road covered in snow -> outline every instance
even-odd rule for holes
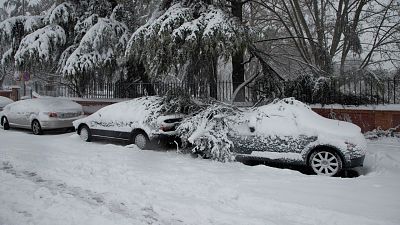
[[[334,224],[391,225],[400,224],[400,138],[384,138],[369,142],[365,168],[360,170],[361,176],[354,178],[334,178],[306,175],[294,170],[280,169],[261,165],[252,167],[237,163],[223,163],[199,159],[172,151],[168,152],[139,150],[134,147],[106,143],[102,142],[84,143],[74,133],[34,136],[28,132],[16,130],[6,131],[0,129],[0,224],[14,225],[33,224],[119,224],[286,224]]]

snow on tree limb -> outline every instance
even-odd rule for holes
[[[177,2],[163,12],[159,12],[161,15],[151,20],[145,25],[138,29],[129,40],[126,55],[130,59],[136,61],[141,61],[146,64],[149,70],[157,73],[161,72],[165,72],[173,65],[183,65],[191,56],[200,54],[216,56],[216,55],[229,57],[231,53],[241,48],[246,44],[247,32],[241,24],[224,11],[213,5],[201,3],[187,4]],[[196,53],[193,49],[197,49]]]
[[[26,36],[21,42],[19,48],[14,56],[16,65],[21,66],[28,63],[33,61],[31,60],[36,58],[37,62],[48,62],[57,58],[53,54],[58,54],[58,48],[66,44],[66,36],[65,32],[63,28],[57,25],[49,25]]]
[[[4,42],[10,43],[14,37],[18,36],[22,36],[44,26],[44,20],[43,16],[18,16],[16,17],[12,17],[1,22],[0,25],[0,40]]]
[[[11,60],[12,62],[12,55],[13,49],[11,48],[6,51],[5,52],[2,56],[1,61],[1,66],[2,66],[9,63]]]
[[[75,44],[70,46],[66,49],[64,51],[61,55],[58,64],[58,72],[62,72],[62,70],[66,64],[67,62],[67,61],[74,51],[78,48],[79,44]]]
[[[74,28],[74,30],[76,34],[74,42],[76,43],[80,43],[79,42],[88,30],[98,22],[99,16],[96,14],[94,14],[86,18],[82,21],[78,21]]]
[[[57,6],[53,9],[47,14],[45,19],[47,23],[52,24],[67,24],[71,22],[73,22],[75,15],[75,10],[74,6],[71,3],[65,2]]]
[[[117,21],[110,19],[101,18],[94,26],[89,29],[82,39],[77,49],[71,54],[62,70],[64,75],[76,75],[81,73],[90,72],[99,69],[108,68],[114,66],[119,55],[125,47],[128,40],[128,30],[125,25]]]

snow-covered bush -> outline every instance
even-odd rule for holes
[[[231,127],[232,129],[231,123],[240,124],[244,119],[240,110],[234,106],[214,101],[215,102],[210,102],[207,108],[184,120],[177,129],[177,131],[183,142],[187,142],[195,146],[193,150],[194,153],[202,155],[204,157],[224,162],[234,160],[231,150],[233,147],[233,143],[228,137],[229,133],[232,132]]]
[[[399,137],[400,139],[400,125],[397,126],[393,128],[387,129],[389,130],[384,130],[379,127],[378,128],[371,131],[365,133],[364,136],[368,139],[377,139],[383,137]]]

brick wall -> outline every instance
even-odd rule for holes
[[[114,100],[116,101],[110,100],[106,101],[102,100],[85,100],[87,99],[80,100],[82,99],[77,100],[71,99],[81,105],[82,105],[84,113],[87,115],[89,115],[104,107],[118,102],[122,101],[124,100]]]
[[[7,97],[7,98],[11,98],[11,96],[12,92],[10,91],[0,91],[0,96]]]
[[[16,88],[12,88],[12,90],[0,90],[0,96],[6,97],[12,99],[14,101],[20,100],[19,99],[19,87],[14,87]]]
[[[313,108],[314,111],[318,113],[318,114],[327,118],[336,119],[351,122],[361,127],[363,133],[371,130],[379,128],[386,130],[390,128],[393,128],[400,125],[400,111],[369,110],[347,109],[329,109]],[[400,131],[400,129],[397,130]]]

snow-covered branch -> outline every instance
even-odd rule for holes
[[[34,58],[38,62],[48,62],[52,61],[58,57],[53,54],[58,54],[58,48],[62,46],[66,43],[66,36],[65,32],[63,28],[57,25],[49,25],[28,35],[22,40],[18,50],[17,51],[14,58],[17,66],[23,66],[32,63]]]
[[[100,70],[106,67],[112,67],[116,62],[117,56],[118,58],[125,47],[128,40],[128,30],[125,25],[117,21],[110,19],[101,18],[94,26],[89,29],[82,39],[79,45],[66,62],[62,70],[64,75],[75,75],[96,70]]]

